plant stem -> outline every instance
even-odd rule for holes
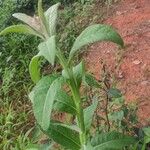
[[[86,143],[86,132],[84,122],[84,115],[82,105],[82,101],[80,96],[80,92],[79,89],[80,89],[77,85],[76,79],[74,78],[73,71],[73,67],[71,66],[72,67],[68,66],[70,67],[67,66],[67,62],[62,53],[60,53],[62,52],[58,50],[57,56],[60,62],[60,63],[65,71],[66,71],[69,77],[70,82],[69,84],[73,97],[73,99],[75,103],[77,111],[77,119],[78,125],[81,130],[80,135],[80,141],[82,146],[84,146]]]
[[[82,107],[82,102],[81,100],[79,88],[77,88],[77,87],[74,80],[71,80],[71,89],[74,101],[75,101],[76,107],[78,112],[77,116],[78,126],[80,127],[81,131],[80,136],[80,140],[82,145],[85,145],[86,141],[86,134],[84,122],[84,115]]]
[[[110,123],[108,115],[108,108],[109,98],[107,92],[106,95],[107,93],[106,102],[106,109],[105,107],[106,118],[108,129],[108,133],[110,130]]]

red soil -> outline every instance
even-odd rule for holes
[[[106,43],[98,43],[90,47],[88,53],[86,57],[88,64],[89,69],[93,72],[98,79],[100,75],[101,65],[101,60],[103,59],[107,65],[109,70],[114,74],[118,81],[118,88],[120,88],[124,94],[127,102],[137,102],[138,106],[138,114],[140,122],[144,125],[146,123],[150,124],[150,0],[123,0],[111,9],[113,15],[112,15],[105,20],[104,23],[109,24],[116,28],[117,30],[123,38],[126,45],[126,47],[123,51],[123,53],[117,56],[122,56],[120,64],[118,69],[115,69],[117,62],[118,57],[116,57],[116,53],[118,52],[117,48],[114,44]]]

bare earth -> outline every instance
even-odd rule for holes
[[[88,52],[86,56],[87,66],[96,77],[100,79],[101,62],[102,58],[104,60],[112,74],[114,74],[118,82],[117,86],[121,89],[122,93],[124,93],[126,100],[128,103],[132,102],[136,102],[138,106],[138,114],[140,122],[144,125],[146,124],[150,124],[150,0],[122,0],[110,10],[111,12],[108,18],[103,22],[110,25],[116,28],[119,33],[123,37],[126,47],[124,50],[119,50],[114,44],[106,43],[98,43],[90,47]],[[116,64],[119,65],[116,70]]]

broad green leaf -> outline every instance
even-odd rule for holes
[[[47,129],[48,129],[50,122],[50,118],[53,107],[54,101],[58,92],[60,91],[63,80],[64,79],[60,77],[60,78],[57,79],[51,84],[49,89],[47,93],[44,105],[42,109],[42,114],[41,123],[41,127],[46,130]]]
[[[123,41],[120,35],[110,26],[109,25],[95,24],[96,25],[92,25],[86,28],[77,38],[74,43],[72,48],[70,52],[69,59],[70,61],[79,50],[80,49],[84,46],[88,44],[91,44],[95,42],[102,41],[110,41],[115,43],[123,47],[124,45]]]
[[[3,35],[5,35],[9,33],[18,33],[29,34],[37,36],[43,39],[43,36],[41,35],[30,27],[26,25],[13,25],[11,26],[10,26],[6,28],[2,31],[0,32],[0,36]]]
[[[50,37],[47,41],[40,43],[38,47],[39,51],[39,54],[43,56],[44,56],[45,59],[49,61],[53,66],[54,64],[56,53],[56,45],[55,36],[51,36],[53,37]]]
[[[77,112],[76,107],[72,98],[65,92],[61,90],[57,93],[55,100],[54,109],[59,111],[69,113],[75,115],[76,115]]]
[[[32,93],[30,97],[32,101],[33,107],[33,111],[36,119],[38,123],[43,129],[47,129],[49,125],[50,121],[50,116],[52,107],[56,92],[59,87],[61,83],[60,80],[60,78],[58,78],[58,75],[50,75],[52,76],[47,76],[42,78],[36,85],[33,89]],[[55,89],[56,87],[57,89]],[[52,91],[52,95],[51,93]]]
[[[61,76],[57,74],[51,74],[53,75],[46,76],[41,78],[34,88],[32,90],[29,95],[29,97],[33,104],[35,99],[35,94],[38,99],[38,95],[41,91],[42,94],[40,99],[45,99],[46,98],[46,94],[47,94],[49,88],[53,81],[59,77]]]
[[[80,142],[79,133],[80,132],[78,132],[71,127],[63,124],[61,123],[52,123],[51,121],[49,129],[46,132],[50,137],[51,138],[56,142],[60,144],[66,148],[73,150],[79,150],[81,146]]]
[[[95,136],[95,138],[94,136],[91,142],[94,147],[94,150],[120,150],[124,148],[125,146],[129,146],[136,143],[136,142],[135,138],[121,134],[121,133],[116,132],[112,131],[114,132],[102,133],[100,134]]]
[[[86,84],[90,86],[91,87],[100,88],[101,86],[95,78],[90,74],[85,74],[85,79],[84,79]]]
[[[84,122],[86,130],[90,130],[91,124],[92,124],[93,116],[98,104],[98,101],[94,101],[92,105],[84,109]]]
[[[40,72],[39,57],[42,56],[47,60],[53,65],[54,64],[56,51],[55,38],[54,36],[50,37],[46,42],[41,42],[43,43],[39,44],[38,49],[39,47],[39,53],[31,59],[30,65],[29,66],[29,70],[31,78],[34,83],[37,83],[40,79]]]
[[[40,33],[42,33],[40,22],[39,18],[37,16],[33,17],[27,15],[23,13],[14,13],[13,16],[14,17],[20,20],[21,21],[22,21],[31,27],[35,30]]]
[[[108,90],[108,96],[111,98],[118,98],[122,97],[122,94],[120,90],[115,88],[112,88]]]
[[[37,83],[40,79],[40,73],[39,60],[40,55],[38,55],[34,56],[31,60],[31,61],[29,65],[29,71],[31,78],[34,83]]]
[[[47,21],[49,25],[50,36],[51,36],[55,35],[56,31],[56,27],[57,19],[58,8],[60,5],[60,3],[58,3],[52,6],[45,12],[45,16]]]

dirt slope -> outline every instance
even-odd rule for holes
[[[98,43],[90,47],[86,59],[88,63],[88,66],[93,73],[94,73],[98,79],[100,75],[101,66],[101,62],[102,58],[106,63],[109,70],[114,74],[118,81],[118,86],[124,94],[127,102],[136,101],[138,105],[138,114],[141,124],[150,123],[150,0],[122,0],[110,10],[111,14],[103,23],[110,24],[116,28],[123,38],[126,45],[126,49],[122,50],[116,55],[118,51],[116,46],[112,44],[108,43]],[[118,69],[115,69],[118,63]]]

